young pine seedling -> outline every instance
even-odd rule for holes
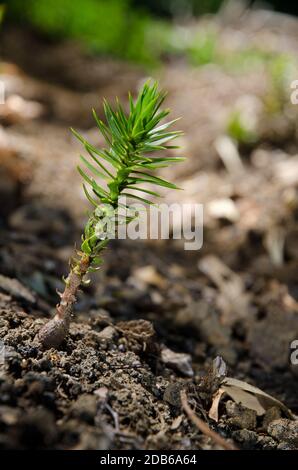
[[[174,189],[178,189],[176,185],[153,175],[151,171],[184,160],[178,157],[157,156],[155,152],[177,147],[167,144],[172,140],[181,135],[181,131],[168,131],[170,127],[176,120],[161,124],[159,123],[169,114],[169,110],[160,110],[161,106],[165,98],[165,94],[158,91],[157,84],[148,82],[143,86],[135,102],[129,94],[129,113],[125,112],[118,99],[114,110],[105,100],[103,104],[106,122],[101,121],[93,109],[93,115],[99,130],[105,139],[106,147],[99,150],[93,146],[79,134],[73,130],[74,135],[80,140],[88,154],[88,159],[81,156],[82,163],[87,170],[77,167],[84,181],[83,187],[86,197],[93,207],[83,233],[81,246],[70,263],[70,271],[66,279],[64,292],[60,294],[60,302],[57,306],[55,316],[41,328],[38,334],[38,339],[44,348],[58,347],[64,339],[68,332],[74,306],[79,288],[84,283],[86,274],[98,269],[102,262],[101,255],[109,241],[109,234],[102,231],[99,227],[103,226],[109,211],[115,214],[120,205],[119,196],[125,196],[136,199],[146,204],[151,204],[149,200],[128,191],[133,190],[155,196],[160,196],[156,192],[140,187],[139,184],[147,183]],[[124,224],[133,219],[129,216],[125,216]],[[116,224],[123,223],[118,216]],[[106,184],[101,185],[97,180],[103,180]]]

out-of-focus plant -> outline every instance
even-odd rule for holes
[[[192,41],[191,45],[187,49],[187,53],[192,63],[199,66],[208,64],[213,63],[219,62],[220,58],[217,47],[218,43],[218,38],[216,32],[211,30],[205,30],[207,31],[202,31],[197,34]]]
[[[267,71],[269,76],[270,85],[264,99],[265,112],[270,115],[281,113],[283,111],[285,104],[289,102],[289,95],[290,83],[295,78],[298,67],[297,60],[290,56],[285,54],[281,54],[274,57],[274,59],[269,63]]]
[[[222,45],[216,26],[204,23],[200,24],[198,32],[189,26],[182,26],[151,15],[144,7],[149,7],[154,12],[161,13],[169,13],[172,17],[190,16],[206,12],[216,12],[223,0],[178,0],[159,2],[148,1],[126,0],[42,0],[10,0],[7,6],[7,21],[19,22],[22,26],[26,25],[55,39],[74,39],[81,43],[91,52],[111,55],[150,67],[159,65],[163,56],[167,54],[186,56],[192,65],[199,66],[214,63],[224,68],[229,72],[241,72],[269,64],[274,61],[277,55],[254,46],[231,50],[226,50]]]
[[[155,21],[148,13],[141,9],[132,8],[130,0],[25,0],[10,0],[8,8],[8,20],[21,22],[22,25],[27,24],[37,30],[56,39],[70,38],[77,40],[92,52],[114,55],[125,59],[151,66],[157,64],[159,60],[159,46],[158,39],[151,32],[151,28],[155,26]]]
[[[0,4],[0,23],[2,22],[5,10],[5,5]]]
[[[268,71],[272,78],[273,85],[277,88],[284,88],[284,84],[290,68],[295,60],[293,55],[276,52],[264,48],[260,45],[248,44],[244,46],[236,43],[231,43],[228,39],[223,37],[215,21],[202,21],[195,27],[175,27],[171,35],[168,35],[168,42],[170,39],[170,49],[172,53],[184,53],[189,60],[189,62],[195,66],[203,66],[207,64],[216,64],[229,73],[238,73],[242,74],[257,69]]]
[[[257,135],[255,131],[246,121],[243,115],[240,110],[233,110],[228,117],[226,128],[227,134],[234,139],[237,143],[244,144],[249,144],[255,142],[257,139]]]
[[[83,282],[86,274],[98,269],[102,262],[101,254],[109,242],[109,233],[107,222],[112,221],[116,226],[116,230],[119,223],[128,223],[131,219],[129,212],[125,213],[124,220],[118,213],[118,209],[121,203],[118,198],[122,195],[132,198],[145,204],[151,204],[151,201],[143,197],[142,193],[159,197],[158,193],[138,185],[147,184],[175,189],[178,189],[176,185],[151,174],[151,171],[184,160],[178,157],[156,156],[151,153],[177,147],[168,144],[182,133],[178,131],[168,131],[175,120],[161,124],[162,120],[169,114],[169,110],[160,110],[166,94],[158,92],[157,84],[145,83],[135,102],[129,95],[129,112],[125,113],[121,105],[118,101],[114,109],[104,100],[104,111],[106,119],[106,124],[99,119],[95,111],[93,113],[98,129],[105,139],[107,147],[99,150],[93,146],[78,133],[73,131],[76,137],[80,140],[88,154],[89,158],[81,157],[84,168],[78,167],[79,171],[85,183],[83,185],[86,197],[93,207],[84,230],[81,247],[72,261],[70,272],[65,282],[65,291],[60,294],[61,300],[56,309],[56,316],[42,327],[38,336],[39,340],[45,348],[56,347],[60,345],[68,331],[78,289]],[[141,196],[130,193],[131,189],[140,192]],[[106,183],[101,184],[98,179]]]

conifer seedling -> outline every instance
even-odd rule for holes
[[[68,332],[78,291],[88,273],[98,269],[102,263],[102,254],[109,241],[109,235],[101,230],[102,224],[106,218],[110,209],[114,214],[119,207],[119,196],[126,196],[146,204],[152,204],[147,195],[159,197],[158,193],[149,189],[138,186],[144,183],[174,189],[178,189],[176,185],[152,174],[156,169],[184,160],[179,157],[160,156],[159,152],[175,147],[168,143],[180,135],[181,131],[169,131],[170,126],[177,120],[164,123],[160,123],[169,113],[169,109],[161,110],[161,106],[165,98],[165,93],[160,92],[156,83],[146,82],[135,100],[129,95],[129,112],[125,112],[118,99],[114,108],[105,100],[103,105],[106,122],[104,124],[93,109],[93,114],[96,124],[106,143],[106,148],[97,149],[76,131],[72,130],[74,134],[81,142],[89,157],[81,156],[82,165],[78,169],[84,181],[83,186],[86,197],[92,206],[92,210],[85,226],[80,249],[70,263],[70,271],[66,279],[64,292],[60,294],[60,301],[56,308],[55,316],[42,327],[38,334],[38,340],[45,349],[59,347]],[[132,217],[126,215],[124,223],[128,224]],[[129,192],[135,189],[139,195]]]

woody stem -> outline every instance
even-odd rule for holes
[[[79,262],[71,270],[66,280],[64,292],[62,293],[60,302],[57,306],[55,316],[42,327],[38,334],[38,339],[45,349],[54,348],[58,347],[64,339],[69,329],[70,322],[73,312],[73,308],[77,298],[77,293],[84,276],[89,268],[90,260],[88,255],[82,254]]]

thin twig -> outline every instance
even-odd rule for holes
[[[115,430],[114,430],[117,434],[119,431],[119,416],[117,412],[113,410],[111,406],[107,403],[106,402],[105,407],[108,410],[112,417],[114,421],[114,426]]]
[[[217,433],[210,428],[207,423],[206,423],[196,415],[189,405],[187,395],[184,389],[180,393],[182,407],[188,417],[199,430],[204,434],[212,439],[216,443],[226,450],[238,450],[237,447],[230,443]]]

